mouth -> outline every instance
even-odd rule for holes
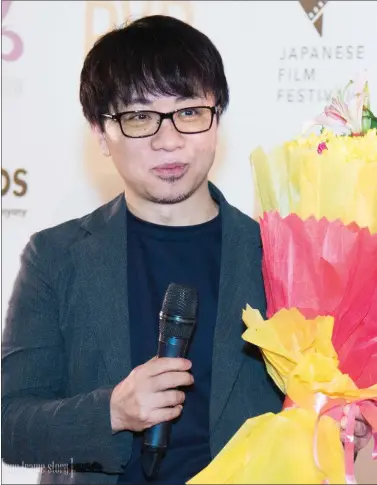
[[[152,169],[152,172],[156,174],[158,177],[163,179],[178,178],[182,177],[188,170],[188,164],[178,163],[168,163],[162,164],[157,166]]]

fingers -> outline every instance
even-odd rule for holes
[[[175,390],[168,390],[170,391],[159,392],[154,395],[153,405],[156,409],[168,407],[174,407],[183,404],[185,400],[185,393],[181,391]]]
[[[164,422],[170,421],[179,417],[182,411],[183,407],[181,404],[177,405],[177,406],[169,408],[164,408],[156,410],[151,414],[151,422],[152,422],[151,426],[152,426],[159,423]]]
[[[360,406],[356,406],[355,419],[359,419],[363,420],[364,419],[362,413],[361,415]],[[343,409],[343,414],[347,417],[350,410],[350,406],[348,403]]]
[[[357,406],[356,409],[355,421],[354,432],[354,437],[365,437],[369,435],[371,431],[369,425],[366,421],[361,412],[359,406]],[[345,430],[347,426],[347,417],[349,412],[350,406],[346,405],[344,408],[344,415],[342,418],[340,423],[342,430]]]
[[[340,439],[343,444],[350,440],[354,440],[354,448],[356,453],[358,452],[366,446],[371,438],[372,434],[371,427],[362,415],[359,406],[356,407],[355,420],[353,434],[353,436],[347,436],[346,431],[348,418],[350,407],[348,404],[344,409],[344,415],[341,420],[340,424],[341,428]]]
[[[360,407],[361,406],[356,405],[355,408],[355,418],[356,420],[365,421],[365,419],[362,414]],[[344,416],[348,416],[350,408],[350,404],[348,404],[343,408],[343,412]]]
[[[364,437],[368,436],[370,432],[370,428],[368,424],[363,420],[356,420],[355,423],[354,435],[357,437]]]
[[[178,388],[189,385],[193,383],[193,377],[188,371],[191,367],[191,361],[181,358],[163,358],[153,357],[151,360],[133,369],[129,375],[114,388],[111,399],[111,424],[114,432],[126,429],[130,431],[141,431],[158,423],[172,420],[178,417],[182,411],[182,404],[185,400],[185,393]]]
[[[182,358],[169,358],[163,357],[161,358],[154,358],[150,361],[146,363],[147,370],[149,377],[153,377],[168,372],[186,371],[190,369],[192,365],[190,361],[186,359]]]
[[[153,391],[162,391],[177,388],[183,386],[189,386],[193,384],[194,380],[193,376],[187,372],[168,372],[154,377],[151,383]]]
[[[356,406],[355,419],[364,419],[359,406],[357,404]],[[349,413],[350,407],[350,404],[347,404],[343,409],[343,413],[346,417]]]

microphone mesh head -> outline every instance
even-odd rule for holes
[[[174,283],[171,283],[166,291],[162,307],[162,312],[168,315],[176,316],[187,319],[195,319],[198,302],[198,298],[196,289],[178,284]]]
[[[195,327],[198,302],[198,297],[196,289],[185,286],[179,284],[171,283],[166,291],[162,307],[160,319],[160,335],[164,337],[173,337],[188,340],[190,339]],[[184,321],[179,321],[179,318],[184,319]]]

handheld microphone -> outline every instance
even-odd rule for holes
[[[159,315],[159,328],[158,357],[169,357],[177,358],[186,356],[188,345],[196,324],[196,316],[198,301],[197,291],[193,288],[187,287],[179,284],[171,283],[166,291],[161,311]],[[162,460],[166,452],[171,428],[171,422],[163,422],[151,427],[145,431],[142,454],[142,465],[143,471],[147,479],[151,479],[155,477],[158,472]]]

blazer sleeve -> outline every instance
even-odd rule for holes
[[[65,386],[65,362],[63,341],[59,328],[59,310],[57,294],[52,277],[54,264],[46,258],[41,262],[42,251],[37,250],[38,233],[30,239],[21,256],[21,267],[17,276],[9,304],[2,342],[2,458],[7,464],[21,465],[25,463],[46,466],[50,463],[73,465],[84,471],[99,471],[111,473],[122,473],[122,460],[117,440],[111,429],[109,404],[113,387],[100,388],[89,393],[67,398],[64,394]]]

